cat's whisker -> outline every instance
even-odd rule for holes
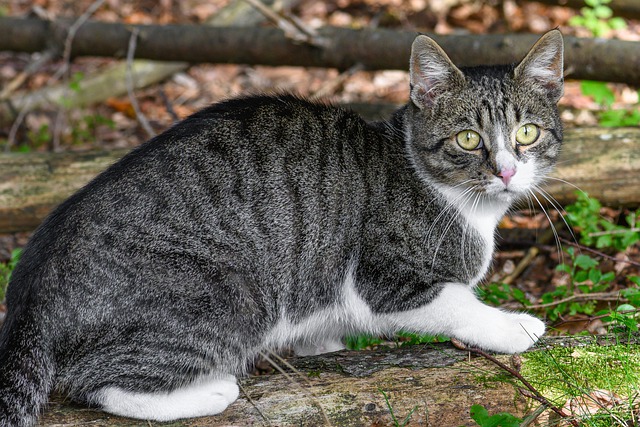
[[[456,220],[456,216],[453,216],[445,227],[439,239],[434,251],[432,262],[431,273],[433,273],[433,268],[436,262],[438,252],[442,244],[445,239],[448,232],[451,227]],[[475,192],[476,196],[479,193],[472,191],[477,187],[473,186],[466,189],[460,196],[455,198],[451,204],[453,208],[455,202],[455,205],[460,206],[466,206],[471,199],[474,195]]]
[[[471,226],[469,222],[466,222],[463,231],[461,242],[461,257],[464,267],[465,271],[467,275],[472,276],[469,272],[469,270],[465,254],[466,254],[465,247],[466,239],[469,228]],[[479,201],[483,198],[484,194],[476,191],[476,196],[472,204],[471,211],[472,215],[476,215],[475,214],[478,208]]]
[[[531,195],[536,201],[549,222],[553,234],[555,239],[558,256],[558,260],[563,260],[562,248],[558,232],[554,224],[540,200],[532,190],[528,190]]]
[[[549,203],[558,213],[560,216],[575,243],[578,244],[578,239],[574,232],[572,226],[568,222],[565,217],[567,213],[565,209],[561,205],[552,195],[545,190],[537,186],[533,188],[535,188]]]
[[[541,181],[543,182],[547,180],[552,180],[561,182],[572,187],[581,193],[586,195],[587,193],[586,191],[574,184],[566,180],[559,178],[551,176],[547,176]]]
[[[427,245],[431,235],[439,220],[448,213],[451,209],[455,209],[457,202],[464,197],[469,193],[473,191],[473,186],[466,189],[455,198],[451,201],[447,203],[446,207],[439,213],[433,221],[426,234],[423,244]],[[472,180],[467,180],[457,186],[463,185],[461,184],[469,182]]]

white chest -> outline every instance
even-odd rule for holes
[[[481,255],[482,263],[480,267],[479,272],[471,281],[468,285],[475,286],[484,277],[491,263],[494,249],[495,231],[499,221],[506,212],[509,206],[508,203],[496,201],[491,199],[473,198],[464,197],[461,190],[454,188],[449,188],[439,187],[438,189],[443,196],[447,199],[465,219],[468,224],[468,229],[474,229],[480,236],[484,243],[483,252]]]

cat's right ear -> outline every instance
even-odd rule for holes
[[[444,51],[434,40],[429,37],[424,35],[419,35],[414,41],[412,45],[410,61],[410,97],[413,103],[420,109],[429,108],[433,103],[435,98],[442,93],[451,89],[462,85],[465,80],[463,73],[455,66]]]

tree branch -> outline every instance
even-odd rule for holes
[[[220,63],[239,63],[252,65],[329,67],[345,70],[358,63],[371,70],[388,69],[407,69],[411,43],[416,36],[415,32],[380,29],[355,30],[331,27],[322,28],[317,33],[327,42],[325,47],[312,46],[291,41],[279,28],[220,28],[191,25],[139,25],[140,36],[136,57],[157,60]],[[569,37],[565,37],[566,67],[574,71],[569,78],[599,80],[640,84],[640,42]],[[493,35],[431,35],[459,66],[513,63],[521,59],[540,36],[531,34]],[[95,56],[122,57],[126,52],[132,26],[123,24],[88,21],[78,30],[72,42],[71,56]],[[54,40],[51,23],[36,19],[10,18],[0,18],[0,50],[32,52],[44,50],[49,40]]]

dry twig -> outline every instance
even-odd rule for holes
[[[527,389],[518,388],[520,393],[537,401],[550,409],[557,414],[563,419],[569,422],[573,427],[580,427],[577,421],[569,418],[563,411],[552,403],[545,397],[516,370],[503,363],[493,356],[478,348],[464,346],[465,350],[482,357],[488,360],[507,372],[522,383]],[[460,348],[461,343],[457,343],[456,346]]]
[[[134,93],[133,71],[132,69],[137,40],[139,33],[138,27],[133,27],[129,41],[128,49],[126,59],[127,68],[126,79],[128,96],[136,115],[136,117],[147,134],[151,138],[157,135],[156,134],[145,117],[140,108]]]
[[[315,46],[322,47],[327,45],[327,41],[323,38],[313,29],[307,26],[300,20],[293,16],[285,15],[274,11],[259,0],[244,0],[270,20],[274,22],[278,27],[284,31],[285,35],[293,40]]]

